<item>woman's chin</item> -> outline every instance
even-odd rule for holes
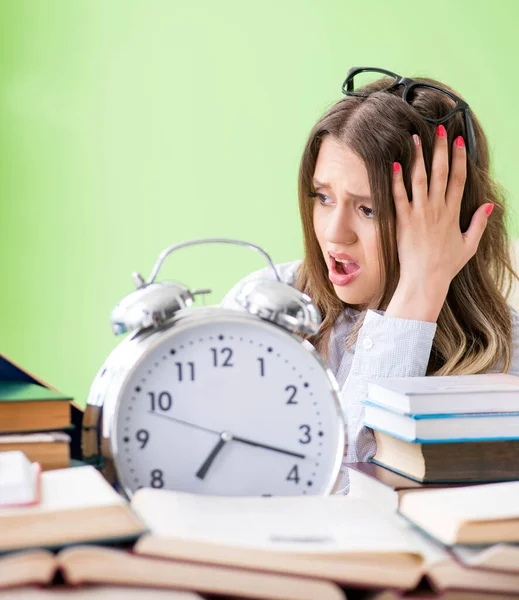
[[[366,305],[366,297],[363,295],[354,293],[350,290],[346,290],[342,287],[334,286],[335,293],[340,300],[345,303],[358,310],[362,310],[362,307]]]
[[[373,295],[367,295],[351,288],[347,288],[343,286],[334,286],[334,290],[337,297],[351,308],[358,311],[363,311],[371,307],[375,306]]]

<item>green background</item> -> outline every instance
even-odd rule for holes
[[[307,134],[322,112],[338,99],[342,82],[350,65],[380,66],[411,76],[430,76],[451,85],[467,99],[489,136],[495,177],[507,188],[512,209],[518,206],[517,156],[519,79],[517,75],[519,3],[514,0],[359,1],[239,0],[180,2],[173,0],[0,0],[0,270],[1,276],[0,351],[83,403],[92,379],[117,340],[111,334],[108,318],[113,305],[132,288],[131,272],[140,271],[147,278],[160,251],[175,242],[206,236],[240,238],[263,246],[277,263],[300,257],[302,247],[297,205],[297,168]],[[260,256],[241,248],[211,246],[183,250],[169,258],[161,275],[197,287],[213,287],[212,303],[243,275],[264,265]],[[514,236],[519,232],[513,212],[508,226]]]

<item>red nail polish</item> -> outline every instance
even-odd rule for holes
[[[494,204],[490,204],[485,208],[485,212],[487,216],[490,216],[494,208]]]
[[[456,138],[456,146],[460,147],[461,148],[465,146],[464,141],[461,135]]]
[[[437,128],[437,135],[440,137],[445,137],[446,135],[446,131],[444,126],[440,124]]]
[[[396,174],[400,169],[400,164],[398,162],[394,162],[393,165],[393,170]]]

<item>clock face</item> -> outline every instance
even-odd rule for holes
[[[344,450],[344,428],[334,384],[310,347],[275,326],[250,317],[224,317],[181,323],[162,333],[158,340],[133,367],[122,386],[115,411],[112,450],[121,483],[128,495],[142,486],[214,495],[292,495],[329,493],[336,479]]]

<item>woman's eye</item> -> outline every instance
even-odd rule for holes
[[[322,193],[310,192],[309,197],[313,199],[317,198],[319,201],[321,205],[329,205],[332,201],[330,197]]]
[[[360,208],[366,217],[373,218],[374,216],[373,209],[369,207],[363,206],[360,207]]]

